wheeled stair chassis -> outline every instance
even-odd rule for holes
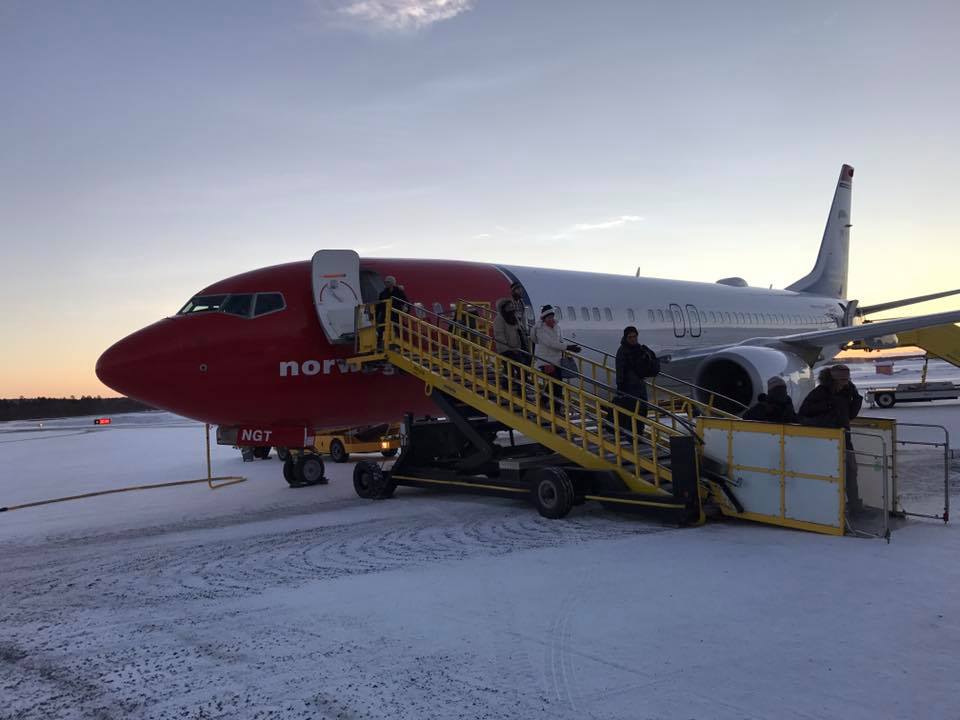
[[[393,319],[383,324],[383,347],[376,347],[376,327],[358,322],[358,354],[352,363],[387,362],[423,380],[443,419],[416,421],[408,415],[401,430],[401,456],[389,471],[367,462],[355,468],[355,488],[361,497],[388,497],[398,485],[459,489],[515,497],[529,497],[544,517],[563,518],[574,505],[593,499],[613,507],[660,512],[677,523],[699,523],[703,519],[696,447],[692,426],[675,417],[672,426],[650,416],[646,408],[626,409],[597,394],[597,382],[562,383],[555,393],[555,379],[529,366],[501,357],[475,339],[466,327],[453,323],[431,322],[403,310],[390,308],[380,316]],[[506,446],[496,443],[497,431],[520,432],[528,442]],[[559,403],[544,402],[544,398],[558,399]]]

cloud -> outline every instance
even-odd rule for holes
[[[472,9],[474,0],[315,0],[314,4],[320,7],[321,11],[347,23],[389,32],[414,31],[441,21],[448,20]]]
[[[487,239],[491,237],[491,233],[480,233],[471,237],[472,240],[476,240]]]
[[[610,229],[624,226],[630,223],[642,221],[643,217],[632,215],[622,215],[611,219],[595,223],[577,223],[552,236],[553,240],[567,239],[579,233]]]

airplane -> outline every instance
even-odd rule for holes
[[[614,355],[626,325],[637,326],[643,343],[668,360],[670,372],[693,382],[699,394],[714,391],[749,406],[773,376],[782,376],[797,403],[813,386],[813,366],[836,356],[846,344],[857,341],[876,348],[896,346],[896,333],[960,321],[960,310],[894,320],[868,321],[869,314],[959,293],[954,290],[863,307],[847,296],[851,199],[854,168],[842,165],[817,258],[811,272],[782,290],[752,287],[738,277],[710,283],[448,260],[361,258],[354,250],[319,250],[312,259],[253,270],[215,282],[197,293],[177,312],[122,339],[104,352],[95,366],[100,381],[120,394],[198,421],[255,434],[267,444],[296,446],[318,430],[394,422],[405,413],[435,416],[438,412],[418,381],[385,365],[371,373],[346,363],[353,354],[356,305],[376,301],[387,275],[395,276],[419,311],[442,314],[460,299],[495,303],[510,294],[510,284],[520,281],[529,310],[551,303],[556,309],[564,335],[573,342]]]

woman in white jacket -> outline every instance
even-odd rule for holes
[[[552,392],[554,401],[554,412],[562,412],[562,387],[561,382],[563,377],[561,365],[564,351],[579,352],[579,346],[566,344],[562,339],[561,332],[556,319],[555,311],[551,305],[546,305],[541,309],[540,320],[534,328],[530,338],[535,345],[536,364],[540,370],[551,377]]]

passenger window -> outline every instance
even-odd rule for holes
[[[636,318],[635,312],[632,308],[628,308],[627,311],[627,317],[629,322],[635,322]]]
[[[729,325],[733,322],[732,320],[731,313],[729,312],[725,312],[726,323]]]
[[[253,294],[243,294],[241,295],[231,295],[223,305],[223,312],[242,317],[249,317],[251,310]]]
[[[657,309],[657,315],[658,321],[662,323],[666,321],[664,315],[663,310],[659,309]]]
[[[655,315],[653,310],[648,310],[648,320],[651,324],[655,322]]]
[[[575,310],[573,306],[568,306],[567,310],[569,318],[574,321],[576,320],[576,314]]]
[[[613,318],[612,312],[610,308],[606,307],[605,309],[604,307],[604,316],[605,318],[608,322],[612,322]]]
[[[254,315],[255,317],[281,310],[285,307],[283,296],[279,293],[259,293],[256,297]]]
[[[228,295],[213,295],[209,296],[197,296],[188,301],[177,314],[190,314],[202,312],[211,312],[220,310],[222,305],[226,299]]]
[[[581,316],[583,320],[588,321],[589,321],[590,317],[589,310],[587,307],[583,306],[582,308],[581,306]]]
[[[595,307],[593,309],[593,320],[599,322],[600,320],[600,313],[599,308]]]
[[[709,311],[709,315],[710,321],[711,323],[715,323],[716,321],[715,311]]]

